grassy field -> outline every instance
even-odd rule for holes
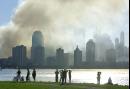
[[[89,84],[70,84],[62,85],[54,83],[48,82],[37,82],[33,83],[35,82],[25,83],[27,82],[22,83],[10,82],[0,82],[0,89],[129,89],[129,87],[127,86],[111,85],[103,85]]]

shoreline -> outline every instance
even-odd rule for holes
[[[0,87],[1,85],[0,89],[13,89],[11,88],[16,89],[128,89],[129,87],[129,85],[121,85],[113,84],[115,85],[101,84],[101,85],[90,83],[72,83],[70,84],[68,83],[64,85],[60,85],[59,83],[51,82],[20,82],[16,83],[18,82],[8,81],[0,81]]]
[[[32,81],[28,81],[30,82],[22,81],[24,82],[20,81],[22,82],[18,82],[11,80],[6,80],[4,81],[0,80],[0,83],[52,83],[59,84],[51,81],[34,81],[36,82]],[[87,84],[100,85],[96,83],[84,83],[80,82],[82,83],[75,82],[71,82],[71,84]],[[127,85],[115,84],[113,82],[113,85],[122,86],[129,86],[129,83],[128,85],[126,84]],[[106,83],[102,83],[104,84],[99,84],[102,85],[109,85]],[[67,84],[70,84],[68,81]]]

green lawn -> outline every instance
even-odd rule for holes
[[[0,89],[126,89],[130,88],[127,86],[123,86],[113,85],[114,86],[110,85],[103,85],[89,84],[68,84],[60,86],[59,84],[46,82],[38,82],[32,83],[34,82],[27,83],[23,83],[9,82],[0,82]]]

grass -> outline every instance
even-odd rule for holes
[[[75,84],[76,83],[63,85],[61,86],[60,84],[49,82],[37,82],[33,83],[35,82],[30,82],[26,83],[26,82],[21,83],[11,82],[0,82],[0,89],[129,89],[129,86],[125,86],[115,85],[104,85],[90,84],[79,84],[81,83]]]

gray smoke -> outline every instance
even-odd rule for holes
[[[113,48],[114,48],[114,44],[113,44],[111,39],[107,34],[103,34],[102,36],[102,34],[98,35],[96,33],[95,38],[96,47],[95,51],[96,49],[95,55],[96,53],[95,57],[96,55],[96,60],[99,61],[106,61],[106,50]]]
[[[6,57],[11,55],[11,48],[14,46],[22,44],[26,45],[28,48],[28,53],[30,50],[32,33],[37,30],[38,30],[42,31],[44,38],[45,45],[47,53],[46,52],[47,55],[51,54],[54,55],[55,49],[59,47],[65,48],[65,52],[72,52],[76,46],[78,44],[80,48],[84,49],[86,43],[88,39],[92,38],[96,31],[97,32],[101,32],[106,33],[109,28],[110,32],[114,31],[115,32],[119,31],[117,27],[119,26],[113,26],[113,24],[119,24],[121,23],[117,23],[118,15],[120,19],[120,16],[126,7],[127,6],[126,4],[127,0],[75,0],[36,0],[38,1],[32,0],[22,0],[22,4],[21,4],[17,7],[15,12],[12,16],[12,19],[8,25],[3,27],[0,27],[0,41],[1,39],[0,48],[0,57]],[[101,28],[97,30],[96,27],[97,27]]]

